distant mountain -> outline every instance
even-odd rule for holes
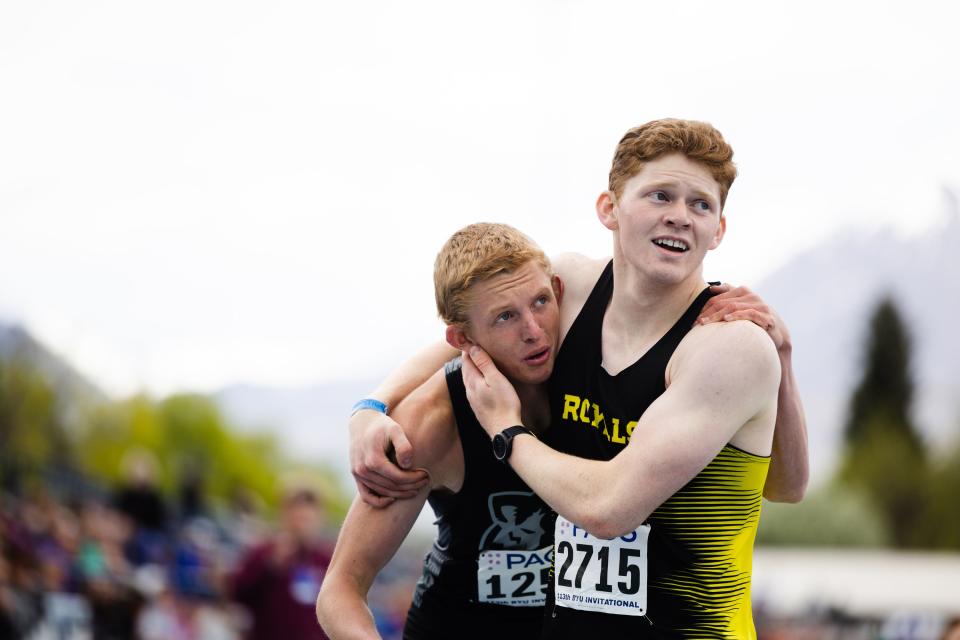
[[[17,360],[25,363],[38,373],[57,391],[57,395],[70,403],[79,403],[98,402],[106,399],[106,394],[68,362],[50,350],[31,336],[28,331],[19,326],[0,322],[0,360],[11,361]]]
[[[903,238],[889,231],[869,231],[859,228],[846,229],[829,243],[798,256],[763,282],[756,289],[781,314],[791,332],[795,346],[794,365],[807,413],[810,434],[812,470],[819,475],[831,468],[842,444],[841,433],[850,395],[860,376],[868,319],[881,296],[890,294],[907,322],[913,345],[913,373],[916,386],[915,419],[928,441],[935,445],[960,437],[960,342],[956,329],[960,311],[960,211],[956,194],[945,190],[944,218],[940,225],[916,237]]]

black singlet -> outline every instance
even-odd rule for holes
[[[446,378],[463,453],[464,479],[459,493],[433,491],[428,499],[437,517],[438,535],[424,561],[424,568],[416,587],[404,630],[404,640],[426,640],[460,638],[534,639],[539,635],[543,617],[543,605],[552,554],[553,532],[549,509],[511,469],[494,458],[489,438],[478,423],[466,398],[459,357],[446,365]],[[478,580],[478,558],[483,551],[491,552],[483,561],[490,569]],[[537,600],[536,606],[509,606],[518,600]],[[510,565],[512,573],[495,570]],[[518,549],[527,553],[509,553]]]
[[[565,529],[575,534],[557,539],[556,566],[564,585],[570,588],[558,601],[553,578],[548,592],[543,638],[754,638],[749,597],[751,551],[760,509],[762,489],[769,458],[756,456],[726,445],[707,467],[650,515],[646,524],[646,586],[634,592],[633,556],[623,556],[600,541],[577,537],[575,526]],[[711,295],[705,288],[665,335],[647,353],[614,377],[602,368],[601,332],[604,315],[614,290],[612,262],[605,269],[563,342],[550,383],[551,428],[543,439],[555,449],[584,458],[608,460],[624,449],[640,416],[665,389],[665,370],[671,357]],[[602,552],[609,561],[600,580],[577,582],[577,569],[589,553],[596,563]],[[644,615],[625,615],[631,608],[622,593],[645,593],[646,608],[634,607],[633,611]],[[584,599],[581,588],[593,589],[601,582],[605,586]],[[573,604],[578,597],[590,605]]]

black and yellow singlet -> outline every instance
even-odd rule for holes
[[[558,598],[556,581],[551,581],[544,620],[544,638],[755,638],[750,599],[752,549],[761,508],[762,491],[770,458],[754,455],[727,444],[699,474],[653,512],[644,525],[646,540],[644,561],[623,553],[619,548],[579,543],[578,537],[563,550],[559,527],[554,566],[562,585],[573,585]],[[601,341],[602,320],[613,290],[612,262],[604,271],[562,344],[550,383],[551,427],[544,440],[557,450],[581,457],[608,461],[625,447],[635,424],[649,405],[665,391],[665,372],[669,359],[712,294],[705,289],[676,323],[644,356],[614,377],[602,368]],[[591,597],[577,596],[578,580],[589,581],[590,572],[577,571],[580,565],[599,558],[605,561]],[[641,561],[645,564],[645,581],[640,578]],[[641,608],[622,593],[643,603]],[[599,603],[585,607],[577,602]]]

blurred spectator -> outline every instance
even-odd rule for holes
[[[142,601],[140,594],[135,590],[133,569],[124,554],[124,549],[129,543],[131,531],[128,521],[118,512],[95,501],[89,501],[83,506],[82,521],[84,539],[79,548],[77,563],[86,595],[92,609],[92,631],[94,640],[127,639],[133,637],[136,615]]]
[[[168,508],[157,486],[158,464],[153,454],[146,450],[132,449],[125,455],[122,464],[123,482],[115,491],[113,503],[115,508],[129,520],[133,528],[133,532],[125,550],[128,559],[136,566],[147,564],[161,564],[165,562],[168,551],[167,538],[170,523]]]
[[[167,508],[157,487],[158,464],[155,457],[148,450],[130,450],[125,456],[122,464],[124,479],[115,496],[115,507],[129,518],[137,529],[161,533],[166,530],[168,522]]]
[[[188,459],[182,464],[178,493],[178,507],[177,512],[179,523],[189,522],[195,518],[206,517],[210,515],[206,496],[204,470],[201,463],[193,459]]]
[[[326,639],[315,618],[315,601],[331,558],[331,546],[318,538],[323,516],[323,509],[317,493],[307,487],[289,490],[283,500],[280,531],[270,540],[252,549],[242,561],[233,581],[233,594],[235,599],[246,607],[251,616],[250,640],[264,640],[278,638],[295,638],[299,640]]]

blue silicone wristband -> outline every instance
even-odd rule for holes
[[[351,410],[351,416],[360,410],[369,409],[385,414],[387,414],[388,409],[386,404],[376,399],[365,398],[360,400],[354,404]]]

